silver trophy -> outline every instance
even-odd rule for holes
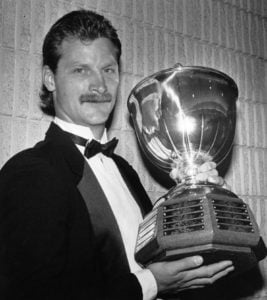
[[[214,161],[218,166],[223,164],[232,147],[235,133],[236,113],[236,101],[238,97],[238,88],[233,79],[223,73],[211,68],[190,66],[184,67],[178,64],[172,68],[160,71],[146,78],[136,85],[131,92],[128,101],[128,108],[140,146],[148,159],[152,164],[169,174],[174,165],[178,166],[181,175],[180,181],[165,195],[157,202],[151,213],[147,215],[139,228],[135,255],[138,262],[145,265],[155,261],[172,260],[196,254],[202,255],[206,264],[212,263],[225,259],[230,259],[234,261],[236,273],[256,264],[259,259],[255,252],[260,240],[259,230],[252,213],[248,206],[232,192],[217,185],[205,182],[197,182],[195,176],[198,167],[208,161]]]

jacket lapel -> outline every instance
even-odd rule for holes
[[[66,135],[62,129],[58,127],[55,123],[52,122],[46,134],[46,137],[44,143],[49,145],[53,145],[50,156],[53,160],[54,157],[62,157],[66,166],[71,170],[72,178],[77,185],[81,178],[83,174],[84,162],[84,158],[80,152],[70,138]],[[58,156],[54,155],[53,151],[56,151],[58,154]],[[46,148],[48,152],[51,148],[50,146]],[[38,148],[38,143],[37,146]]]
[[[72,173],[73,179],[86,205],[97,241],[98,250],[101,256],[101,262],[103,262],[103,269],[110,275],[108,271],[114,269],[114,264],[117,264],[116,269],[120,268],[129,270],[128,262],[125,251],[121,235],[115,218],[108,201],[101,187],[92,170],[73,142],[65,132],[55,124],[51,123],[46,135],[46,142],[48,143],[52,141],[56,150],[60,152]]]
[[[143,215],[143,217],[149,212],[150,212],[152,208],[152,204],[150,199],[147,194],[135,170],[131,167],[127,161],[120,156],[113,154],[112,158],[116,164],[123,178],[126,183],[128,188],[132,194],[135,200],[139,206]]]
[[[121,235],[115,218],[107,199],[94,174],[89,166],[85,161],[83,175],[77,187],[79,190],[86,204],[97,240],[98,250],[101,256],[101,262],[106,273],[110,275],[110,271],[115,269],[120,270],[125,270],[129,271],[129,267]]]

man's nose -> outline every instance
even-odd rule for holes
[[[91,79],[89,84],[89,88],[90,92],[94,93],[98,93],[102,94],[106,92],[107,90],[106,83],[104,77],[101,73],[102,72],[95,72]]]

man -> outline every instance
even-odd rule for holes
[[[87,299],[155,299],[157,295],[169,291],[177,291],[206,286],[233,271],[232,261],[226,261],[203,267],[203,259],[198,256],[186,258],[178,261],[154,263],[143,269],[134,261],[134,247],[138,225],[142,221],[142,216],[151,210],[151,203],[136,173],[125,160],[105,148],[103,153],[94,154],[92,148],[100,146],[95,142],[91,148],[86,147],[93,138],[104,143],[108,141],[105,125],[115,105],[119,81],[119,64],[122,46],[112,25],[100,15],[89,11],[74,11],[64,16],[53,25],[45,38],[43,48],[43,72],[42,107],[45,112],[55,116],[44,140],[31,149],[25,150],[13,157],[2,169],[0,175],[0,220],[1,224],[0,239],[0,299]],[[220,181],[213,164],[202,165],[199,175],[206,180],[210,175],[216,182]],[[176,176],[174,169],[172,176]]]

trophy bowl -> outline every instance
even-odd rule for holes
[[[128,99],[128,109],[133,122],[135,132],[141,148],[148,160],[165,173],[169,173],[175,164],[179,170],[180,179],[154,206],[153,210],[144,219],[139,228],[135,252],[136,260],[143,266],[156,261],[173,260],[197,254],[203,256],[205,264],[211,263],[226,259],[234,262],[236,273],[244,270],[254,265],[267,254],[263,251],[263,256],[259,258],[255,250],[258,246],[260,240],[259,229],[250,208],[236,195],[230,191],[214,184],[206,182],[198,182],[194,176],[198,167],[207,161],[214,161],[218,166],[223,164],[232,147],[235,133],[236,115],[236,102],[238,98],[238,89],[234,80],[227,75],[212,68],[193,66],[182,66],[178,64],[171,68],[160,71],[144,79],[133,88]]]

